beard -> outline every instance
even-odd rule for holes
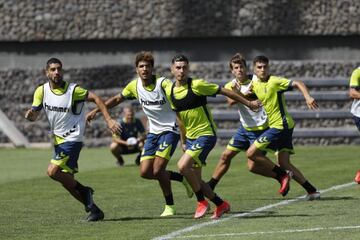
[[[63,84],[63,77],[61,76],[56,76],[52,78],[49,78],[50,81],[54,84],[60,86]]]

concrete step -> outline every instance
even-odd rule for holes
[[[321,110],[317,111],[307,110],[289,110],[289,112],[294,119],[337,119],[352,118],[353,115],[351,114],[349,110],[336,110],[338,111],[330,110]],[[236,121],[239,119],[239,115],[237,111],[238,110],[223,110],[225,111],[212,110],[212,112],[214,120],[229,121]]]
[[[312,78],[306,77],[308,78],[294,78],[291,80],[299,80],[303,82],[309,87],[334,87],[349,86],[349,79],[343,78],[345,77],[333,78]],[[223,80],[211,79],[206,80],[208,81],[223,86],[228,82],[231,80]]]
[[[314,92],[310,91],[310,94],[314,97],[316,101],[351,101],[351,100],[348,95],[348,91],[343,90],[345,91],[318,91]],[[303,96],[301,92],[295,91],[289,91],[284,93],[286,100],[290,101],[294,101],[303,100],[305,101]],[[226,97],[222,95],[218,95],[215,97],[207,97],[208,103],[221,103],[226,102]]]
[[[315,128],[317,129],[311,128],[295,128],[294,131],[293,137],[298,138],[334,138],[345,137],[356,138],[360,136],[358,131],[356,127],[351,128]],[[236,131],[236,129],[218,129],[217,132],[219,138],[229,138],[229,140]]]

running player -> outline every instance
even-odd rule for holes
[[[254,72],[258,79],[252,82],[252,90],[261,101],[268,116],[269,125],[269,129],[259,136],[247,151],[247,155],[251,160],[256,161],[260,159],[269,159],[265,156],[264,152],[271,150],[276,152],[278,155],[278,162],[281,167],[290,171],[293,175],[294,180],[298,182],[307,192],[308,194],[306,198],[309,200],[320,199],[320,194],[317,190],[290,161],[290,154],[294,154],[292,142],[292,136],[295,123],[287,111],[285,103],[284,92],[297,88],[301,91],[306,101],[306,103],[309,109],[318,109],[317,102],[310,95],[304,83],[300,81],[293,81],[280,77],[270,75],[269,70],[269,61],[267,57],[263,56],[257,56],[253,62]],[[279,191],[282,196],[287,195],[289,188],[284,191]]]
[[[232,159],[241,151],[246,151],[256,138],[260,136],[268,127],[267,115],[262,107],[256,112],[228,97],[227,101],[230,106],[237,105],[240,119],[240,126],[229,142],[226,148],[223,152],[213,173],[211,178],[208,183],[211,188],[214,189],[222,177],[229,169]],[[248,95],[251,84],[252,75],[247,75],[247,68],[245,59],[240,53],[236,53],[230,60],[229,65],[231,71],[235,78],[226,84],[225,88],[244,95]],[[262,167],[261,164],[255,163],[250,159],[248,159],[248,167],[251,172],[265,176],[276,178],[276,174],[272,171]],[[279,183],[282,178],[278,178]]]
[[[140,174],[142,178],[158,180],[164,196],[166,204],[163,213],[159,216],[170,216],[176,214],[170,180],[178,181],[183,183],[187,191],[188,197],[192,197],[193,193],[185,178],[180,174],[176,172],[166,170],[167,165],[176,148],[178,142],[180,138],[176,121],[176,114],[172,110],[164,94],[164,89],[173,83],[164,77],[153,75],[154,59],[150,52],[141,52],[136,55],[135,66],[138,77],[132,81],[123,89],[122,93],[112,97],[105,102],[107,107],[111,108],[121,103],[126,100],[138,99],[143,110],[148,119],[149,130],[146,138],[145,143],[140,161]],[[89,121],[93,119],[99,109],[95,109],[86,116]]]
[[[85,210],[90,213],[86,219],[88,221],[96,221],[104,219],[104,214],[100,208],[95,204],[92,196],[94,191],[91,187],[84,186],[74,178],[74,174],[78,171],[78,160],[81,149],[83,145],[83,139],[85,128],[84,102],[87,101],[95,102],[102,113],[110,130],[114,133],[119,133],[120,127],[118,123],[111,118],[102,100],[92,92],[88,91],[73,83],[68,83],[63,80],[63,73],[62,62],[58,59],[52,58],[47,61],[45,70],[48,82],[39,86],[35,91],[32,106],[25,114],[25,118],[30,121],[35,121],[43,108],[49,122],[51,131],[54,138],[54,145],[55,151],[54,156],[49,165],[47,171],[48,176],[54,180],[60,182],[62,185],[72,196],[85,205]]]
[[[186,177],[192,188],[197,198],[198,204],[193,218],[200,218],[204,216],[209,209],[209,203],[205,199],[204,195],[217,206],[211,218],[216,220],[231,209],[229,203],[223,200],[216,194],[212,190],[202,179],[201,174],[202,168],[206,163],[206,158],[215,145],[217,139],[216,134],[216,127],[211,114],[210,110],[207,106],[206,96],[214,96],[217,94],[222,94],[246,105],[252,109],[258,109],[260,105],[258,101],[250,101],[232,91],[222,88],[218,85],[209,83],[203,80],[189,77],[189,60],[183,55],[177,55],[172,60],[171,71],[176,81],[171,87],[166,89],[166,94],[171,99],[172,107],[177,113],[185,129],[186,139],[186,148],[184,153],[178,162],[178,167],[181,173]],[[264,160],[264,165],[268,167],[274,165],[271,161]],[[283,175],[287,176],[285,171],[282,170]]]

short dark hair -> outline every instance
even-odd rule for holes
[[[55,63],[60,64],[61,68],[62,67],[62,63],[59,59],[55,58],[51,58],[47,61],[46,65],[46,69],[48,69],[50,65],[50,64],[54,64]]]
[[[172,59],[171,61],[173,65],[175,62],[186,62],[188,65],[189,61],[188,59],[185,55],[181,54],[177,54],[179,55],[175,55]]]
[[[235,64],[242,64],[246,67],[247,67],[245,58],[239,53],[237,53],[230,59],[229,64],[229,66],[232,71],[232,63]]]
[[[255,64],[259,62],[262,63],[269,64],[269,60],[266,56],[260,55],[261,56],[256,56],[253,61],[253,65],[255,66]]]
[[[142,51],[138,53],[137,53],[135,61],[135,67],[137,67],[140,61],[145,61],[150,63],[153,68],[154,64],[154,58],[151,52],[147,51]]]

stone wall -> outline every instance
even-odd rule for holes
[[[53,41],[76,40],[128,39],[185,38],[203,37],[274,36],[340,36],[360,35],[360,1],[354,0],[306,0],[302,1],[280,0],[253,1],[249,0],[231,0],[227,1],[217,0],[154,0],[150,1],[132,0],[117,1],[113,0],[75,0],[53,1],[21,0],[12,1],[0,0],[0,41]]]

